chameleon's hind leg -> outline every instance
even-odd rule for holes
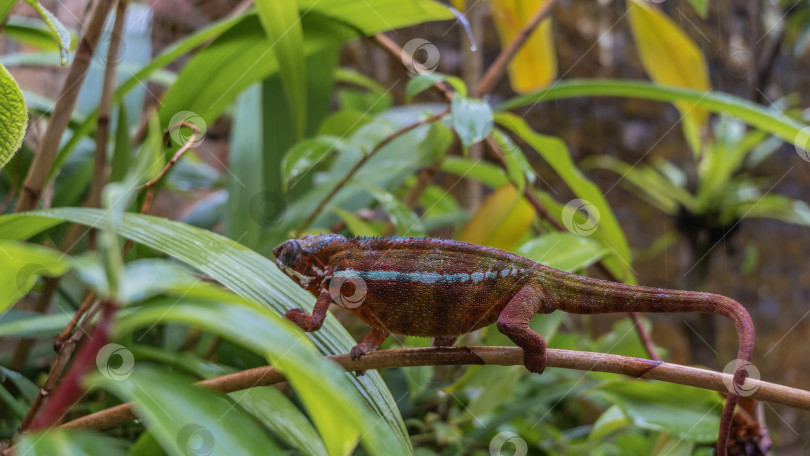
[[[368,352],[376,350],[387,339],[389,332],[380,328],[372,327],[371,332],[357,345],[352,348],[350,352],[351,359],[355,359],[359,358]]]
[[[529,327],[530,321],[535,313],[539,311],[545,298],[543,292],[533,285],[528,285],[515,294],[500,314],[497,321],[497,327],[499,331],[509,337],[513,342],[524,350],[524,365],[530,372],[541,374],[546,366],[546,341]]]
[[[432,347],[450,347],[454,345],[457,339],[457,336],[440,336],[434,338],[432,342]]]
[[[352,348],[350,352],[351,359],[357,359],[369,352],[377,349],[387,338],[390,332],[373,326],[371,332],[357,345]],[[365,370],[354,371],[357,376],[361,376],[365,374]]]
[[[332,299],[328,289],[324,288],[321,291],[313,309],[312,315],[305,313],[307,312],[300,308],[291,309],[285,313],[285,317],[293,322],[307,332],[317,331],[322,325],[327,313],[329,306],[332,302]]]

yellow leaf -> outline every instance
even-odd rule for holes
[[[489,246],[505,250],[511,250],[515,248],[522,237],[526,234],[536,214],[534,209],[512,184],[506,184],[498,189],[486,199],[464,228],[459,236],[459,240],[476,244]]]
[[[539,25],[510,62],[508,66],[508,71],[511,85],[513,90],[518,93],[529,93],[548,86],[555,79],[557,72],[557,63],[555,50],[553,45],[552,26],[551,18],[546,18]],[[549,0],[491,0],[491,6],[495,24],[503,49],[508,45],[542,5]]]
[[[706,91],[711,89],[707,65],[702,52],[697,46],[678,26],[674,21],[644,0],[629,0],[628,4],[630,25],[643,66],[652,80],[661,85]],[[709,112],[688,102],[678,102],[674,104],[684,117],[683,121],[687,139],[695,151],[699,151],[697,142],[700,128],[706,124]]]

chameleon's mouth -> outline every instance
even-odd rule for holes
[[[302,287],[306,288],[312,279],[311,277],[302,274],[288,266],[284,266],[280,268],[289,276],[297,280]]]

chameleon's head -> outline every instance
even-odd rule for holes
[[[326,273],[329,257],[334,252],[334,248],[341,243],[346,241],[345,237],[335,234],[321,234],[319,235],[308,235],[301,238],[285,241],[273,249],[276,264],[282,272],[291,278],[303,288],[317,294],[320,283]]]

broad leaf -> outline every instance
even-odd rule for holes
[[[4,66],[0,65],[0,170],[4,167],[21,146],[24,137],[28,119],[25,101],[17,83]]]
[[[136,365],[129,376],[125,378],[97,375],[89,380],[93,383],[110,391],[124,401],[133,401],[136,414],[143,419],[146,427],[170,456],[185,456],[192,452],[224,454],[228,452],[239,454],[259,454],[281,451],[255,422],[239,408],[234,406],[222,393],[191,385],[192,381],[177,374],[160,370],[156,366],[146,363]]]
[[[128,442],[104,435],[83,430],[63,429],[56,429],[47,431],[23,434],[16,453],[21,455],[32,456],[65,456],[88,455],[123,456],[127,454],[126,447]]]
[[[703,54],[695,44],[669,17],[645,0],[629,0],[627,3],[630,23],[642,63],[653,81],[663,86],[681,87],[705,92],[710,89],[709,73]],[[676,105],[682,114],[686,137],[695,153],[701,152],[699,131],[707,122],[708,112],[698,105],[677,101]]]
[[[467,98],[456,94],[452,101],[451,122],[463,145],[468,147],[484,139],[489,133],[493,125],[492,111],[488,103],[482,100]]]
[[[536,214],[534,209],[511,183],[499,188],[484,201],[464,228],[458,237],[460,241],[489,246],[505,250],[511,250],[515,248],[523,236],[527,233]]]
[[[528,93],[547,86],[553,81],[557,73],[557,62],[552,31],[552,21],[550,17],[545,17],[509,63],[508,68],[510,82],[513,90],[518,93]],[[508,46],[534,15],[537,10],[550,0],[535,1],[513,0],[496,0],[491,2],[492,14],[500,40],[502,49]]]
[[[570,272],[582,270],[597,262],[611,251],[602,243],[591,238],[579,236],[572,233],[562,232],[552,232],[527,242],[518,247],[515,253],[554,268]]]
[[[26,244],[14,242],[0,241],[0,258],[4,267],[0,270],[0,289],[4,290],[0,297],[0,312],[7,310],[20,298],[29,292],[34,286],[38,278],[42,276],[48,276],[52,277],[61,275],[68,271],[69,259],[60,252],[34,244]]]

